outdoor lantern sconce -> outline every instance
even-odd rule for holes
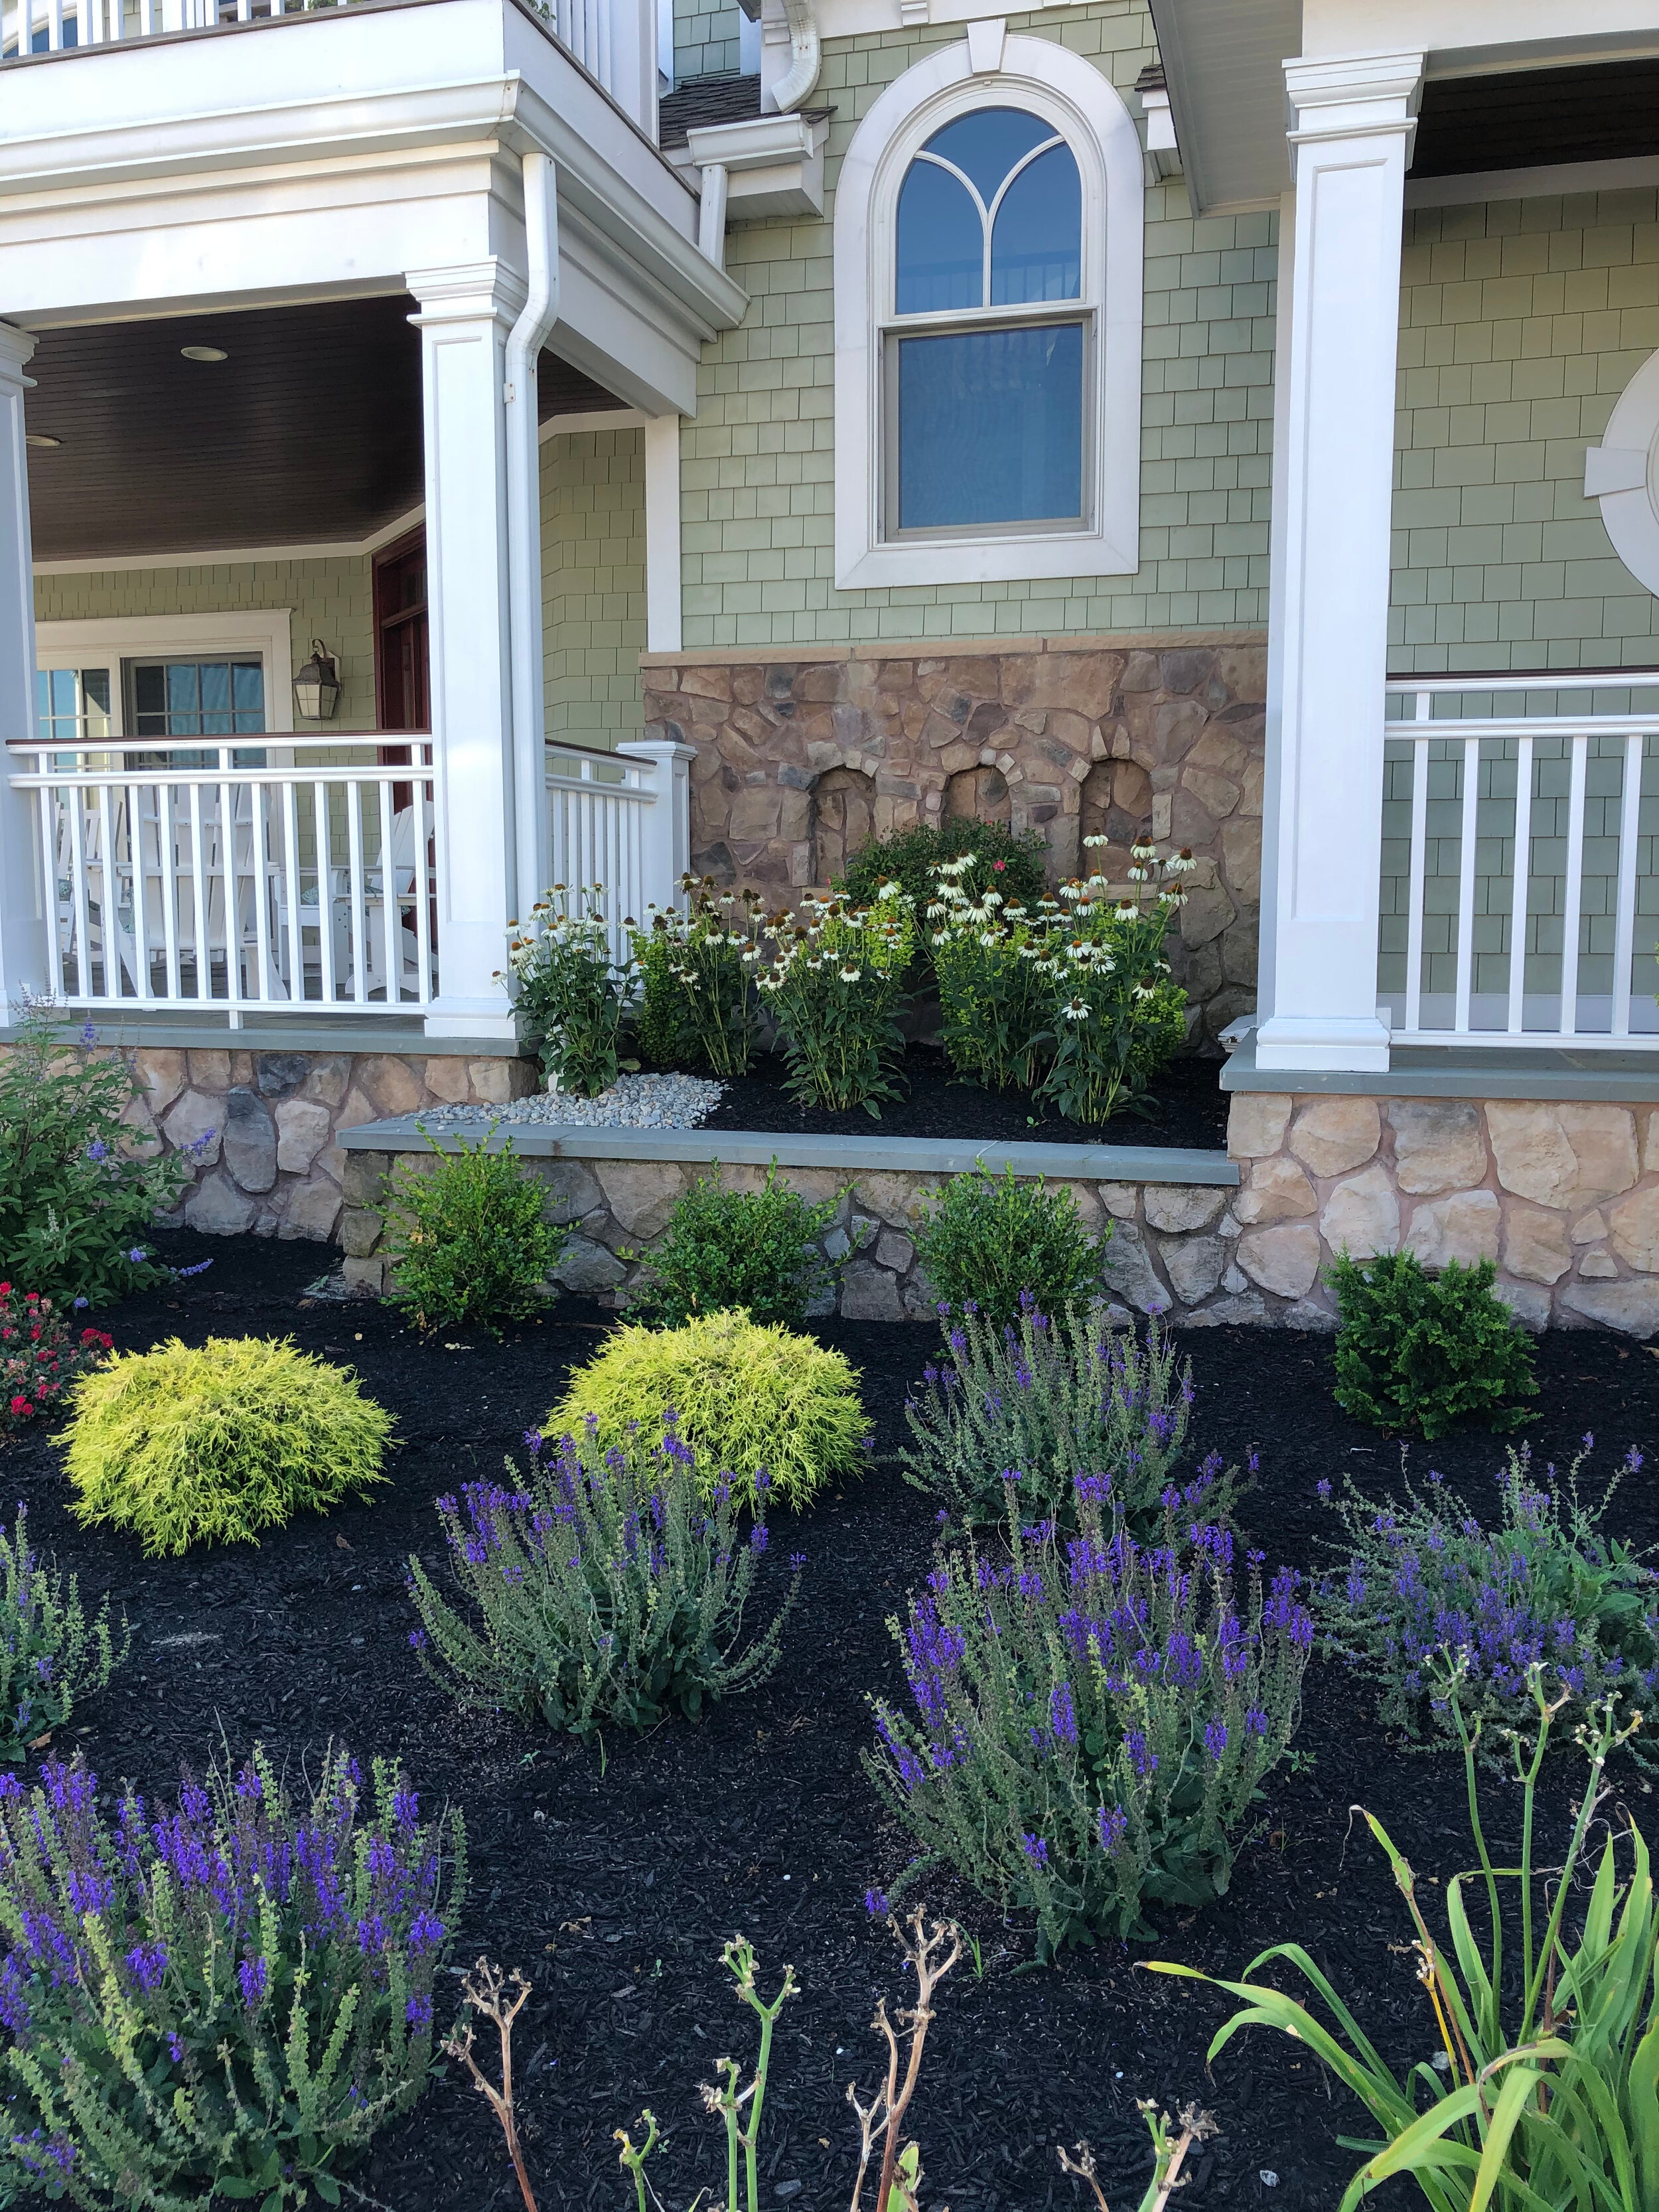
[[[294,678],[294,690],[297,713],[302,719],[316,721],[332,719],[337,710],[341,689],[337,657],[329,653],[321,639],[313,638],[312,656]]]

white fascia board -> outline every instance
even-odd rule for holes
[[[1276,204],[1290,182],[1283,64],[1302,51],[1301,0],[1149,0],[1188,192],[1196,212],[1238,211]]]
[[[1500,11],[1488,0],[1305,0],[1300,51],[1308,55],[1389,52],[1419,46],[1427,51],[1496,53],[1528,44],[1564,49],[1635,36],[1652,36],[1655,27],[1652,0],[1507,0]]]
[[[1659,156],[1634,156],[1562,165],[1458,174],[1440,178],[1406,179],[1404,201],[1407,209],[1455,205],[1631,189],[1653,189],[1659,182]]]

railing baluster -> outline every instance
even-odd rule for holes
[[[193,780],[186,786],[191,838],[191,887],[195,933],[193,948],[196,982],[195,999],[204,1002],[210,997],[210,958],[209,955],[209,918],[205,860],[203,845],[203,824],[200,783]]]
[[[1420,1028],[1429,740],[1425,738],[1412,738],[1412,789],[1407,922],[1406,1030],[1413,1034]],[[1421,723],[1430,720],[1431,696],[1423,693],[1417,702],[1416,719]]]
[[[240,909],[240,872],[237,863],[233,785],[221,782],[218,850],[226,967],[227,1000],[232,1010],[228,1018],[230,1028],[241,1027],[240,1006],[246,994],[242,969],[242,935]],[[218,765],[222,770],[234,765],[234,754],[229,747],[220,747]]]
[[[1516,779],[1506,1031],[1512,1036],[1523,1034],[1527,925],[1528,921],[1531,848],[1531,817],[1534,759],[1532,737],[1524,735],[1517,739]]]
[[[1460,848],[1459,906],[1456,946],[1455,1032],[1462,1036],[1469,1033],[1473,969],[1474,915],[1479,794],[1480,738],[1473,736],[1463,740],[1462,787]]]
[[[37,794],[39,802],[40,860],[43,872],[43,908],[50,951],[50,971],[54,995],[65,992],[64,956],[58,887],[60,879],[59,836],[60,795],[56,786],[44,781]],[[50,773],[50,757],[44,749],[36,754],[36,771],[44,777]]]
[[[83,801],[80,787],[70,787],[70,813],[72,908],[78,991],[84,998],[91,995]]]
[[[146,890],[147,887],[142,786],[130,782],[125,787],[128,830],[127,841],[132,890],[133,921],[131,933],[135,971],[135,990],[140,1002],[149,1002],[151,993]]]
[[[416,999],[418,1005],[429,1005],[431,994],[431,905],[433,882],[428,868],[428,854],[434,828],[430,781],[416,781],[414,789],[416,838],[415,873],[416,960]]]
[[[64,47],[64,13],[63,0],[48,0],[48,51],[54,52],[61,52]]]
[[[392,784],[389,779],[382,779],[377,787],[380,823],[382,889],[382,931],[386,978],[386,1000],[389,1006],[400,1001],[402,980],[401,921],[397,862],[392,834]]]
[[[1618,868],[1614,959],[1610,1034],[1620,1036],[1629,1036],[1641,787],[1645,738],[1639,733],[1630,733],[1625,738]]]
[[[283,973],[289,1000],[301,1003],[305,999],[301,893],[297,817],[297,787],[292,780],[285,780],[282,787],[282,826],[283,856],[283,902],[286,911],[288,957]],[[325,920],[319,892],[319,918]]]
[[[161,874],[161,904],[168,1000],[177,1002],[183,997],[178,923],[179,876],[176,793],[171,781],[158,781],[156,787],[159,821],[158,849]]]
[[[109,1000],[121,997],[121,927],[119,915],[118,866],[114,842],[114,829],[110,787],[104,783],[98,789],[100,866],[100,903],[103,922],[103,995]]]
[[[359,1006],[368,1004],[368,937],[365,912],[365,895],[361,810],[362,786],[355,778],[345,784],[350,909],[350,939],[352,996]]]
[[[1577,1032],[1577,979],[1583,883],[1583,840],[1589,734],[1578,731],[1569,739],[1571,748],[1565,904],[1564,908],[1559,1028],[1560,1035],[1571,1037]]]
[[[251,787],[251,867],[255,925],[255,954],[258,973],[258,996],[261,1002],[269,1005],[273,995],[270,988],[271,970],[268,902],[270,890],[270,878],[265,849],[264,784],[256,783]]]
[[[336,1004],[337,986],[334,958],[335,899],[332,886],[331,829],[326,784],[319,780],[313,786],[313,826],[319,894],[320,992],[325,1004]]]

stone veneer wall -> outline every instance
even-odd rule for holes
[[[1105,872],[1122,882],[1131,841],[1139,832],[1199,856],[1170,960],[1194,1007],[1194,1041],[1209,1040],[1255,1002],[1267,656],[1259,640],[1217,638],[1089,647],[1038,640],[934,655],[843,648],[791,661],[754,655],[646,661],[647,732],[691,744],[692,865],[725,884],[752,884],[781,905],[829,879],[865,839],[952,815],[975,815],[1042,834],[1056,880],[1080,872],[1085,836],[1106,835]]]
[[[1231,1210],[1239,1224],[1236,1266],[1282,1317],[1328,1322],[1333,1303],[1318,1276],[1333,1255],[1345,1247],[1355,1258],[1407,1247],[1431,1267],[1491,1258],[1498,1267],[1498,1291],[1530,1327],[1603,1324],[1644,1337],[1659,1331],[1659,1108],[1598,1103],[1310,1097],[1253,1092],[1233,1097],[1228,1149],[1245,1176]]]
[[[200,1165],[173,1220],[210,1234],[251,1233],[326,1243],[339,1231],[349,1155],[337,1145],[338,1132],[385,1117],[445,1103],[502,1103],[536,1087],[536,1062],[507,1058],[139,1048],[128,1053],[143,1089],[128,1112],[136,1148],[151,1152],[201,1144]]]

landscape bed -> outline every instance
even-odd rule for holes
[[[493,1474],[615,1321],[574,1299],[505,1337],[420,1340],[386,1307],[307,1297],[318,1258],[300,1246],[176,1235],[164,1256],[208,1273],[94,1316],[125,1350],[216,1334],[293,1335],[302,1348],[350,1363],[397,1421],[399,1443],[377,1502],[296,1522],[260,1545],[159,1562],[69,1521],[57,1449],[39,1431],[8,1446],[5,1467],[38,1542],[132,1620],[132,1658],[66,1731],[104,1780],[167,1791],[224,1736],[238,1753],[260,1737],[278,1764],[313,1771],[328,1740],[401,1757],[432,1810],[447,1795],[465,1808],[472,1871],[456,1964],[484,1953],[535,1978],[517,2033],[521,2124],[542,2208],[631,2206],[611,2136],[649,2102],[669,2138],[654,2179],[670,2212],[724,2178],[720,2134],[696,2097],[720,2053],[753,2046],[718,1956],[738,1929],[758,1948],[764,1991],[793,1960],[804,1991],[779,2025],[763,2145],[763,2200],[825,2212],[847,2203],[856,2136],[845,2086],[875,2079],[874,1999],[900,1990],[898,1950],[861,1901],[910,1856],[860,1767],[872,1728],[865,1695],[902,1686],[886,1622],[927,1571],[934,1501],[907,1486],[888,1457],[903,1438],[903,1401],[931,1348],[927,1329],[828,1321],[816,1330],[860,1368],[877,1450],[867,1474],[778,1528],[758,1596],[776,1601],[791,1549],[806,1553],[805,1583],[772,1678],[706,1719],[594,1744],[459,1711],[413,1663],[405,1557],[440,1555],[436,1494]],[[923,2147],[928,2206],[1015,2212],[1086,2202],[1056,2163],[1055,2145],[1091,2141],[1112,2207],[1135,2202],[1149,2163],[1136,2098],[1208,2106],[1219,2123],[1179,2201],[1331,2212],[1358,2160],[1334,2141],[1362,2119],[1282,2038],[1249,2032],[1206,2075],[1204,2055],[1227,2000],[1137,1971],[1139,1958],[1164,1956],[1236,1978],[1267,1943],[1294,1937],[1307,1945],[1395,2063],[1427,2057],[1434,2043],[1393,1881],[1351,1808],[1363,1802],[1386,1822],[1429,1893],[1471,1860],[1461,1765],[1384,1740],[1369,1690],[1316,1662],[1293,1760],[1273,1774],[1228,1896],[1200,1915],[1158,1912],[1155,1945],[1105,1945],[1034,1970],[1030,1927],[1003,1927],[971,1892],[939,1880],[923,1893],[967,1925],[981,1950],[945,1984],[911,2124]],[[1328,1339],[1215,1328],[1192,1334],[1197,1449],[1261,1458],[1240,1529],[1274,1564],[1312,1565],[1331,1526],[1314,1486],[1353,1470],[1374,1491],[1395,1474],[1398,1448],[1335,1409]],[[396,2212],[473,2212],[517,2203],[517,2186],[483,2102],[451,2069],[411,2115],[381,2135],[355,2181]],[[1539,1343],[1536,1454],[1565,1463],[1594,1431],[1600,1470],[1659,1445],[1659,1373],[1649,1352],[1603,1335],[1554,1333]],[[1484,1504],[1504,1444],[1477,1431],[1413,1451]],[[1582,1770],[1571,1752],[1553,1761],[1542,1799],[1545,1855],[1558,1843]],[[1618,1492],[1611,1528],[1638,1544],[1659,1537],[1650,1483],[1638,1474]],[[1516,1793],[1486,1792],[1494,1854],[1513,1849]],[[1653,1800],[1632,1765],[1619,1765],[1618,1790],[1654,1839]],[[1384,2209],[1420,2201],[1396,2182],[1368,2200]]]

